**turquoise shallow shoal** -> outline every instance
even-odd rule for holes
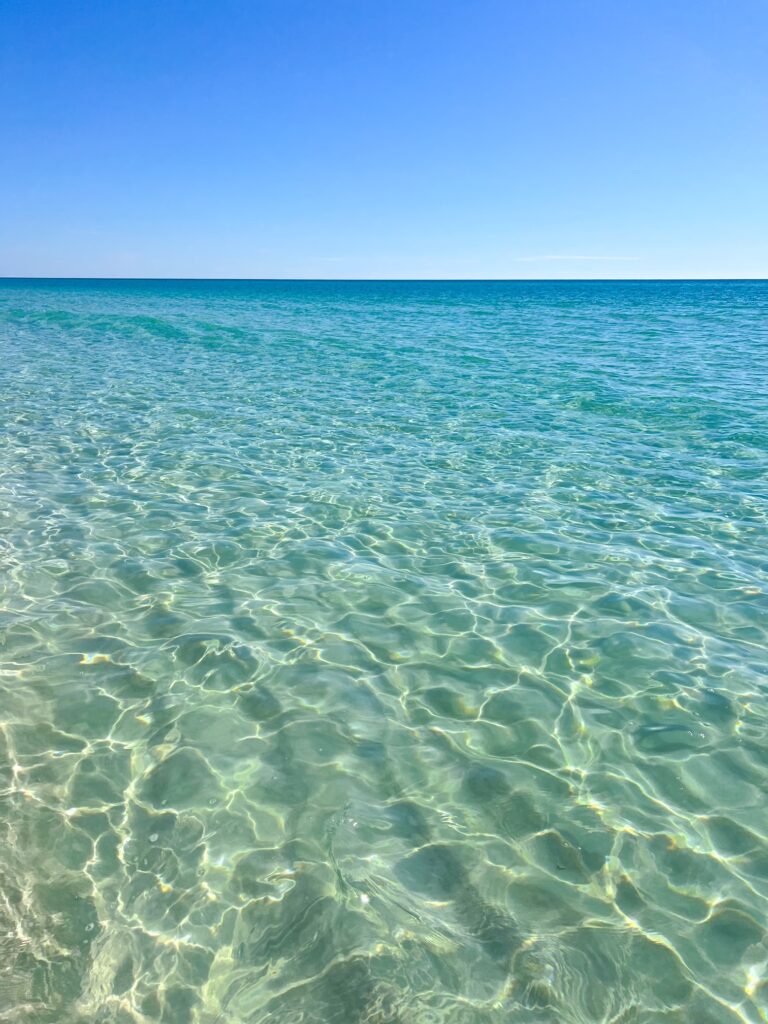
[[[574,283],[71,282],[0,280],[0,1021],[29,1024],[761,1024],[768,1015],[768,282]]]

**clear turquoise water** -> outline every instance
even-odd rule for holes
[[[1,531],[0,820],[0,1020],[30,1024],[188,1024],[733,1024],[768,1020],[768,283],[425,284],[12,282],[0,282]]]

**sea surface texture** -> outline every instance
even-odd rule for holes
[[[40,1024],[760,1024],[768,1009],[768,283],[446,283],[30,282],[0,281],[0,663],[0,1022]]]

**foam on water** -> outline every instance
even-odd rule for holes
[[[757,1024],[768,1016],[768,673],[768,283],[427,284],[0,282],[1,528],[0,821],[0,1020],[38,1024],[364,1024]]]

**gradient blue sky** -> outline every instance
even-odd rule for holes
[[[768,0],[249,0],[77,0],[0,0],[0,275],[203,277],[768,277]]]

